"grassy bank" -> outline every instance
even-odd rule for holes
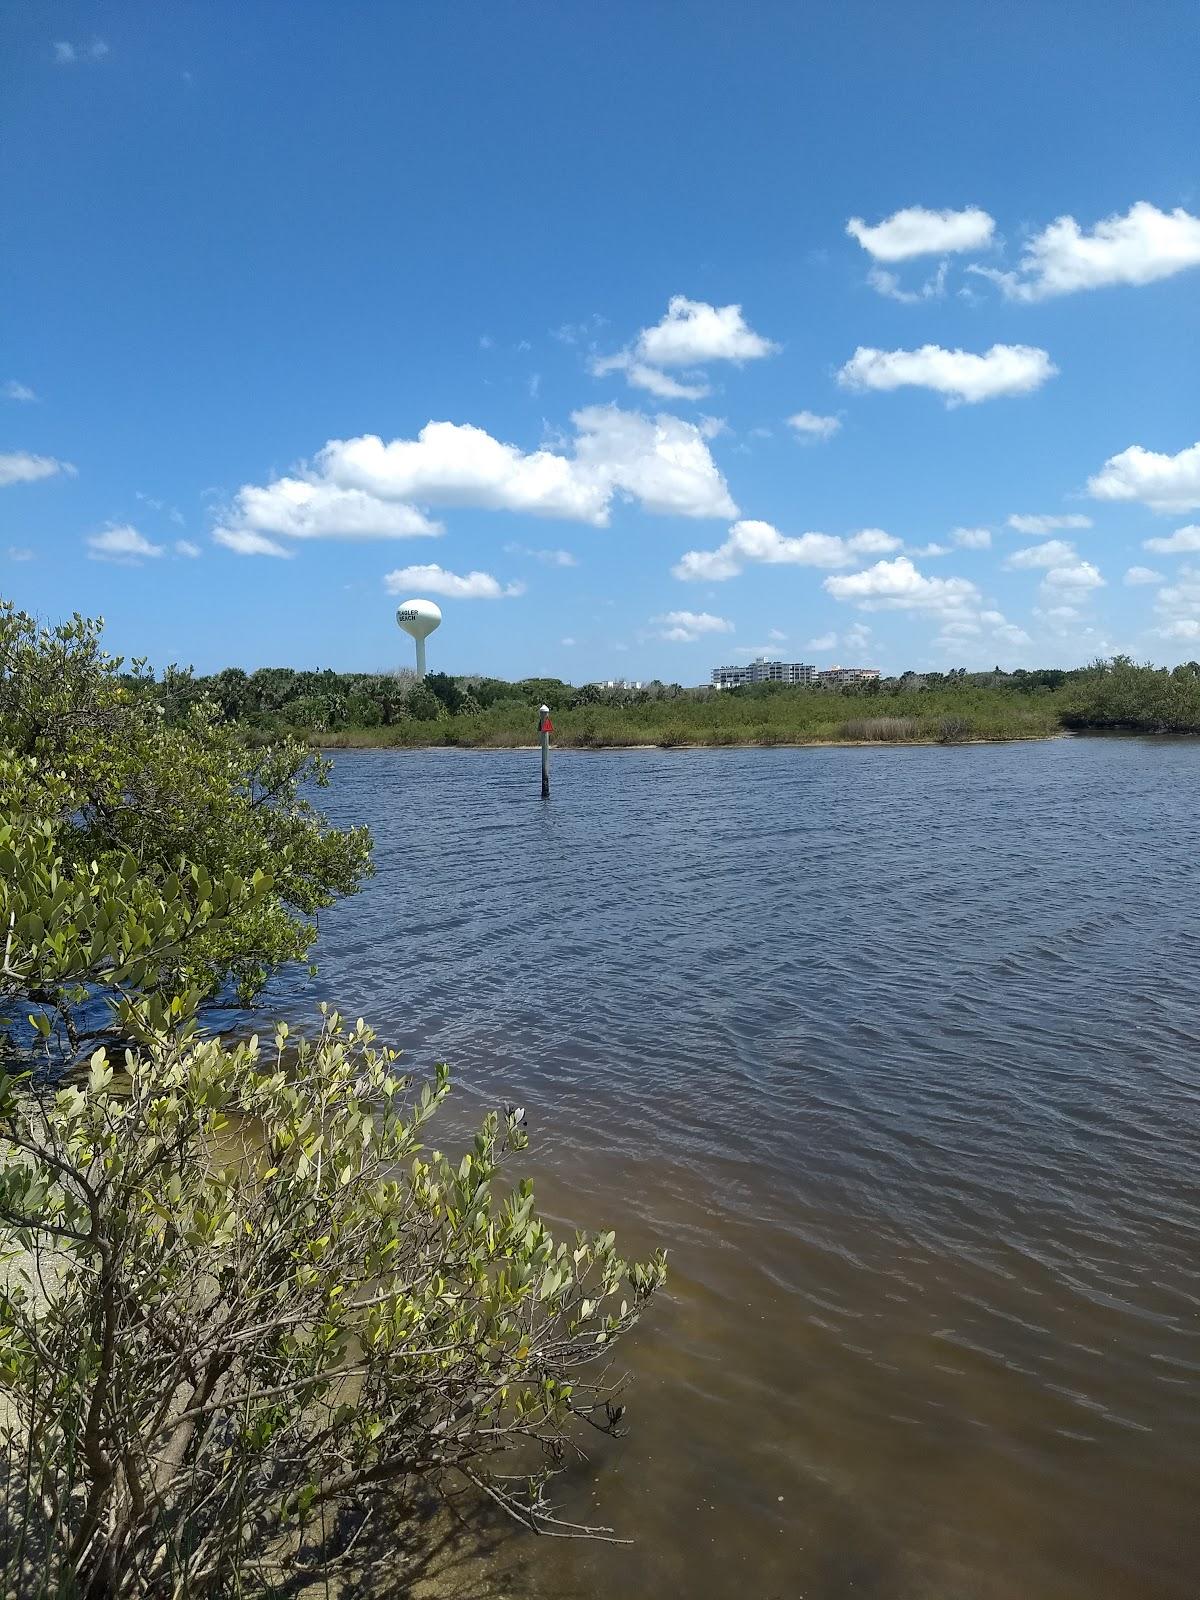
[[[750,699],[728,694],[706,700],[670,699],[629,706],[588,705],[554,712],[554,742],[558,747],[575,748],[772,745],[839,743],[941,743],[1047,737],[1061,730],[1055,708],[1032,697],[1003,703],[981,692],[940,697],[932,705],[917,693],[855,699],[836,693],[803,690]],[[386,727],[336,729],[308,736],[324,747],[447,747],[509,748],[528,745],[536,740],[536,722],[526,707],[503,707],[487,712],[402,722]]]

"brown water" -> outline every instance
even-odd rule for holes
[[[643,752],[557,755],[553,801],[539,802],[536,753],[342,753],[327,804],[338,820],[371,823],[380,871],[364,894],[325,920],[316,985],[275,991],[273,1003],[300,1018],[325,993],[412,1051],[414,1065],[451,1060],[468,1104],[512,1098],[530,1108],[532,1170],[546,1208],[563,1219],[617,1227],[626,1248],[670,1247],[670,1293],[622,1355],[632,1377],[628,1439],[605,1447],[562,1490],[566,1514],[601,1515],[636,1542],[630,1549],[509,1538],[484,1561],[460,1547],[438,1581],[446,1593],[486,1596],[880,1597],[909,1600],[1193,1600],[1200,1561],[1200,1020],[1197,1003],[1200,742],[1078,739],[1035,745],[954,749]]]

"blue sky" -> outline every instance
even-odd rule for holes
[[[198,666],[281,664],[377,669],[409,660],[393,611],[411,593],[437,598],[446,616],[429,663],[453,671],[704,680],[713,664],[754,654],[883,668],[1071,664],[1117,650],[1168,663],[1200,655],[1200,14],[1194,4],[689,4],[65,4],[9,2],[0,39],[5,213],[0,324],[0,591],[41,615],[104,614],[113,649]]]

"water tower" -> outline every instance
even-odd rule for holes
[[[396,619],[399,627],[415,640],[416,650],[416,673],[418,680],[424,679],[426,669],[425,639],[441,624],[442,615],[439,607],[430,600],[415,598],[404,602],[397,608]]]

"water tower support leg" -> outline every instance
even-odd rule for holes
[[[415,642],[416,646],[416,675],[418,681],[424,680],[426,673],[426,651],[424,638],[417,638]]]

